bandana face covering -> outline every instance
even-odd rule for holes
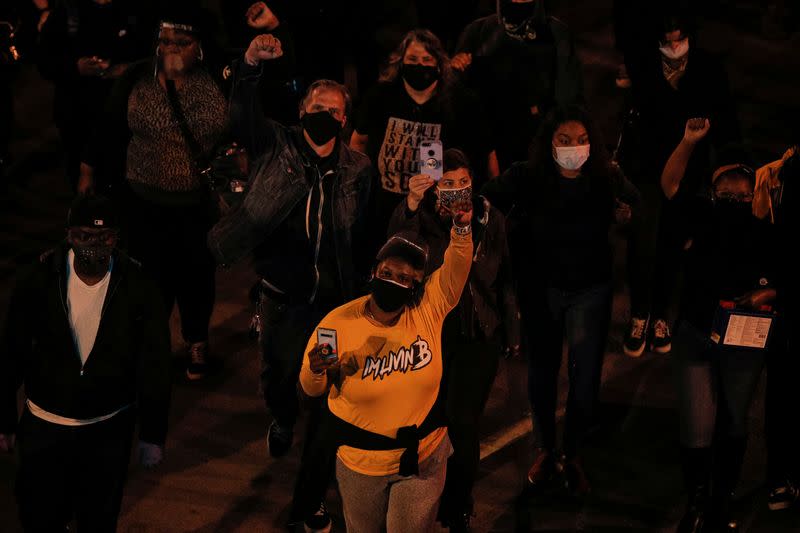
[[[449,212],[453,205],[457,205],[465,201],[471,201],[473,193],[472,185],[468,185],[468,186],[456,189],[438,189],[439,207]]]

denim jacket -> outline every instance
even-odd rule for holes
[[[229,264],[242,258],[267,239],[284,221],[297,203],[308,197],[312,181],[306,178],[309,172],[317,171],[304,152],[302,131],[297,128],[288,128],[264,116],[260,103],[258,84],[264,66],[252,67],[240,60],[235,67],[233,87],[230,106],[232,131],[240,144],[247,150],[252,162],[248,184],[241,204],[221,219],[208,233],[208,246],[219,264]],[[344,142],[340,142],[333,189],[334,238],[341,285],[347,298],[353,297],[359,280],[370,264],[369,258],[359,258],[358,253],[366,246],[360,246],[369,197],[371,166],[365,155],[350,149]],[[280,250],[275,250],[274,261],[280,261]]]

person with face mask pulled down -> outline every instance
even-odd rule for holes
[[[425,174],[410,178],[408,197],[395,211],[389,226],[390,235],[405,229],[417,233],[428,244],[430,251],[426,273],[431,273],[441,266],[449,241],[452,216],[449,206],[459,199],[473,202],[473,262],[468,283],[457,308],[449,314],[443,326],[442,343],[445,370],[442,392],[446,397],[448,432],[455,452],[448,462],[447,478],[439,513],[440,519],[453,531],[468,531],[473,512],[471,493],[478,471],[480,452],[480,419],[496,375],[501,354],[518,355],[520,350],[520,330],[519,313],[505,229],[505,217],[483,197],[473,193],[473,179],[468,160],[461,150],[450,148],[443,153],[443,177],[437,182]]]
[[[748,412],[763,370],[767,351],[780,317],[773,317],[771,309],[776,300],[777,252],[773,225],[755,216],[753,205],[755,173],[738,150],[729,149],[721,154],[711,178],[710,194],[699,196],[682,210],[683,218],[680,228],[685,244],[684,288],[674,338],[673,358],[679,407],[681,455],[688,498],[687,510],[678,527],[680,533],[708,531],[738,531],[731,501],[742,469],[746,444]],[[760,321],[758,334],[750,339],[746,334],[750,327],[741,316],[754,313]]]
[[[218,263],[230,264],[251,253],[259,276],[260,346],[264,365],[261,380],[266,405],[272,416],[267,438],[269,452],[272,457],[284,456],[292,445],[298,412],[297,383],[307,339],[314,325],[332,309],[355,297],[367,280],[369,259],[363,257],[366,204],[369,197],[371,170],[367,157],[351,149],[339,138],[342,129],[349,119],[350,97],[345,86],[331,80],[319,80],[311,84],[300,103],[300,125],[286,127],[264,116],[257,83],[265,71],[264,63],[282,55],[281,42],[273,36],[264,34],[253,39],[242,59],[234,63],[231,109],[232,131],[238,142],[246,148],[252,162],[250,178],[241,203],[214,226],[208,234],[208,244]],[[320,512],[318,529],[331,526],[324,508]],[[311,410],[306,443],[310,442],[314,426],[314,401]]]
[[[533,145],[530,161],[515,164],[499,178],[486,184],[482,192],[498,208],[509,215],[509,242],[518,284],[523,323],[527,334],[529,361],[529,394],[533,412],[535,439],[535,461],[528,474],[528,481],[534,488],[549,485],[556,479],[560,460],[556,448],[556,411],[558,407],[558,382],[564,341],[568,346],[569,386],[563,442],[565,459],[563,470],[568,487],[575,496],[583,496],[592,489],[581,459],[582,442],[593,423],[611,311],[612,251],[609,240],[609,232],[613,223],[624,224],[635,219],[639,198],[638,192],[610,162],[587,112],[578,107],[556,108],[548,115]]]
[[[452,206],[452,221],[449,244],[441,267],[426,278],[424,274],[429,257],[428,247],[415,232],[404,231],[392,236],[378,252],[368,295],[349,302],[328,314],[317,326],[335,331],[337,339],[336,357],[328,357],[331,347],[328,343],[319,344],[316,332],[309,338],[300,379],[303,390],[310,396],[321,396],[328,391],[315,456],[335,463],[335,472],[343,502],[347,530],[363,532],[381,531],[404,532],[430,531],[434,524],[451,447],[444,417],[440,384],[443,370],[441,336],[445,317],[458,303],[469,275],[474,250],[471,232],[472,202],[464,201]]]
[[[20,461],[16,491],[22,528],[28,532],[64,531],[74,518],[80,531],[115,531],[128,469],[135,426],[139,419],[138,457],[143,466],[156,466],[163,458],[170,399],[171,375],[171,351],[168,323],[159,292],[137,263],[117,249],[119,220],[114,204],[102,196],[77,197],[68,214],[67,241],[41,256],[38,262],[21,275],[12,293],[0,348],[0,452],[12,452],[17,434]],[[17,391],[24,384],[26,400],[20,421],[17,414]]]

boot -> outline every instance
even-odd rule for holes
[[[732,503],[734,492],[738,483],[746,449],[746,437],[724,437],[715,446],[712,489],[712,507],[713,525],[717,531],[726,532],[733,532],[738,531],[738,524],[732,511]]]
[[[711,452],[711,448],[681,448],[685,486],[688,494],[688,500],[686,512],[681,520],[677,529],[677,533],[703,533],[705,527],[709,505],[710,487],[709,488]]]

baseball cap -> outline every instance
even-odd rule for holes
[[[107,197],[100,195],[78,195],[72,203],[68,213],[67,222],[67,227],[90,227],[100,229],[114,229],[119,228],[119,219],[113,202]]]
[[[380,249],[376,258],[379,262],[391,257],[398,257],[409,262],[415,269],[424,270],[427,264],[429,252],[429,248],[427,244],[418,233],[411,231],[401,231],[390,237],[387,241]]]

